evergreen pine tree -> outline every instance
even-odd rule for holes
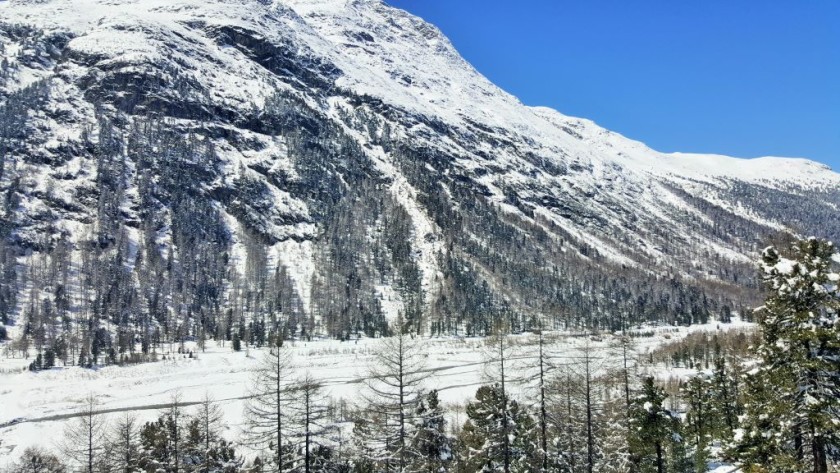
[[[737,396],[738,388],[738,382],[730,372],[728,364],[719,350],[714,359],[714,366],[710,383],[710,393],[709,418],[713,438],[729,443],[731,441],[738,424],[738,417],[740,410],[740,402]]]
[[[641,395],[634,400],[630,408],[631,428],[629,442],[634,463],[640,472],[645,473],[651,472],[665,473],[668,463],[668,448],[672,441],[675,432],[674,427],[674,417],[664,406],[664,402],[667,396],[662,388],[656,385],[652,377],[646,377],[643,382]]]
[[[109,469],[114,472],[131,473],[137,471],[139,463],[139,450],[140,446],[139,441],[139,425],[135,417],[130,414],[126,414],[120,417],[112,427],[106,454],[108,461]]]
[[[686,443],[692,446],[691,453],[694,459],[694,470],[698,473],[704,473],[707,469],[707,463],[709,456],[709,449],[712,437],[714,417],[711,415],[713,411],[711,397],[712,389],[711,382],[701,373],[692,377],[683,385],[682,396],[687,402],[687,410],[684,427],[687,434]]]
[[[748,396],[743,431],[737,450],[740,458],[746,465],[756,467],[770,463],[775,472],[790,468],[799,471],[810,470],[816,473],[827,473],[829,465],[840,458],[840,357],[840,293],[838,289],[837,254],[833,245],[827,241],[812,238],[796,242],[792,249],[792,259],[785,258],[772,246],[762,253],[763,282],[768,291],[765,305],[757,310],[761,339],[757,351],[761,363],[747,382]]]
[[[187,426],[187,436],[184,447],[187,458],[185,462],[190,468],[198,473],[222,472],[235,471],[242,463],[237,459],[233,446],[221,437],[221,431],[223,418],[220,406],[207,393],[197,407]]]
[[[514,400],[509,400],[498,384],[480,387],[476,393],[476,400],[467,404],[466,412],[468,419],[463,427],[460,438],[460,449],[463,455],[460,459],[459,471],[528,472],[538,469],[541,461],[538,452],[539,435],[534,420],[529,413]]]
[[[440,404],[437,391],[433,389],[422,398],[417,408],[414,433],[410,447],[415,457],[409,470],[418,473],[423,472],[433,473],[445,470],[452,460],[453,454],[451,440],[447,435],[445,429],[446,423],[443,410]]]

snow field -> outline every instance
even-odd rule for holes
[[[93,393],[100,401],[99,409],[110,419],[115,419],[124,412],[132,412],[142,421],[155,419],[175,393],[180,393],[188,411],[207,394],[220,403],[225,416],[226,436],[235,442],[241,437],[243,412],[251,370],[257,366],[265,349],[251,349],[233,353],[228,342],[224,346],[209,341],[206,351],[202,352],[193,344],[187,344],[185,349],[193,351],[195,357],[174,353],[165,353],[166,360],[130,366],[108,366],[95,369],[60,367],[40,372],[22,371],[32,359],[8,358],[0,359],[0,468],[19,458],[26,446],[37,445],[58,449],[65,428],[88,394]],[[309,372],[323,383],[327,396],[355,403],[364,389],[367,369],[382,340],[377,339],[362,339],[355,341],[322,340],[290,343],[296,376]],[[485,344],[482,338],[451,338],[423,339],[427,375],[423,389],[439,389],[441,401],[450,409],[450,422],[463,423],[461,406],[473,397],[477,388],[490,381],[485,374],[483,348]],[[572,334],[547,333],[547,350],[555,364],[573,363],[585,345],[592,349],[599,366],[616,365],[620,360],[613,336],[576,336]],[[526,403],[530,400],[525,385],[534,378],[529,365],[535,359],[537,338],[534,334],[512,335],[510,369],[518,381],[512,383],[514,396]],[[636,353],[642,355],[667,342],[673,342],[693,332],[746,328],[748,324],[737,321],[731,324],[712,324],[678,327],[646,328],[642,331],[655,330],[655,336],[636,338]],[[642,373],[657,369],[641,367]],[[249,453],[240,446],[241,453]]]

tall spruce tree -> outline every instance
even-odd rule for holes
[[[746,469],[778,471],[810,471],[824,473],[840,459],[840,349],[840,275],[837,270],[838,254],[832,243],[812,237],[793,244],[790,258],[783,257],[775,247],[764,249],[761,266],[764,284],[768,292],[765,305],[756,310],[762,338],[757,349],[761,363],[748,380],[743,433],[736,450]]]
[[[643,380],[642,393],[633,402],[630,409],[631,429],[629,442],[633,461],[639,472],[646,473],[652,472],[665,473],[669,462],[669,448],[674,440],[676,431],[675,426],[676,418],[663,406],[667,395],[662,388],[656,385],[652,377],[648,377]]]
[[[715,420],[712,416],[713,411],[712,386],[710,381],[704,374],[700,373],[689,379],[682,387],[682,397],[686,400],[688,411],[685,417],[685,430],[688,435],[686,441],[691,447],[695,465],[695,472],[702,473],[706,471]]]
[[[724,356],[717,350],[714,361],[714,366],[710,382],[710,419],[713,438],[729,443],[732,439],[735,430],[738,426],[738,418],[741,408],[740,401],[738,397],[739,386],[738,379],[732,374]]]
[[[431,390],[423,396],[417,408],[414,432],[410,447],[415,456],[408,470],[418,473],[432,473],[446,470],[453,458],[452,443],[446,432],[446,422],[443,409],[440,403],[437,390]]]
[[[499,384],[480,387],[476,393],[476,400],[467,404],[466,411],[468,419],[462,429],[459,441],[462,456],[459,460],[458,471],[467,472],[531,472],[540,469],[541,459],[538,454],[539,434],[534,420],[524,407],[514,400],[510,400]]]

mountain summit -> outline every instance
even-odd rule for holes
[[[0,182],[3,194],[1,321],[27,331],[57,313],[112,334],[131,333],[144,340],[215,336],[230,338],[232,331],[281,330],[294,337],[378,335],[389,332],[398,316],[419,332],[437,334],[485,334],[503,319],[517,331],[538,326],[617,328],[646,321],[691,323],[729,315],[758,294],[752,261],[766,240],[784,230],[840,239],[840,175],[813,161],[769,157],[746,160],[714,155],[660,153],[584,119],[568,117],[551,109],[525,106],[474,70],[436,27],[378,0],[12,0],[0,3]]]

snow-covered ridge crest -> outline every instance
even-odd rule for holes
[[[335,85],[380,98],[392,105],[435,117],[451,125],[468,128],[475,122],[492,129],[506,130],[532,142],[539,152],[556,157],[563,154],[590,155],[593,159],[613,161],[656,174],[669,174],[692,179],[727,177],[745,180],[794,181],[802,185],[840,183],[840,176],[824,165],[810,161],[780,158],[738,159],[718,155],[683,153],[659,153],[638,142],[606,130],[587,120],[568,117],[545,107],[525,107],[519,100],[495,86],[464,60],[438,29],[407,13],[389,6],[379,0],[277,0],[272,3],[255,0],[12,0],[0,6],[0,21],[33,25],[48,30],[66,31],[79,38],[71,41],[70,47],[129,60],[135,55],[151,60],[164,52],[149,36],[156,26],[162,34],[166,28],[183,36],[185,24],[196,21],[257,29],[268,37],[293,36],[297,46],[309,48],[312,54],[329,60],[343,70]],[[260,95],[256,89],[248,88],[249,94]],[[572,128],[577,136],[568,134]]]
[[[840,176],[825,165],[806,160],[774,158],[742,159],[708,154],[660,153],[640,143],[604,129],[589,120],[569,117],[547,107],[525,107],[518,99],[498,88],[460,57],[454,47],[436,28],[409,14],[378,1],[364,2],[289,0],[288,4],[344,55],[352,57],[361,67],[349,68],[339,82],[367,94],[380,97],[390,103],[436,117],[447,123],[469,127],[469,122],[477,122],[491,128],[508,130],[534,142],[540,151],[555,155],[570,151],[577,154],[591,154],[592,148],[598,148],[597,158],[637,167],[656,174],[671,174],[692,179],[725,177],[756,181],[792,181],[806,185],[810,183],[840,183]],[[584,143],[567,133],[569,128],[574,129]]]
[[[751,182],[791,181],[806,185],[821,185],[840,184],[840,175],[825,164],[802,158],[774,157],[738,158],[716,154],[674,152],[670,153],[657,152],[643,143],[605,129],[590,120],[566,116],[549,107],[531,107],[534,112],[561,130],[572,128],[584,139],[594,144],[600,142],[616,150],[615,161],[663,175],[671,175],[696,179],[721,178],[734,178]]]

